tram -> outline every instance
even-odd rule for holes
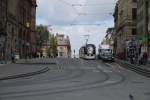
[[[96,48],[94,44],[86,44],[86,45],[81,47],[79,51],[79,57],[82,59],[92,60],[96,59]]]

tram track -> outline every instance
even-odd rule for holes
[[[98,79],[98,80],[82,84],[78,85],[76,85],[69,87],[55,88],[51,89],[53,88],[44,89],[34,90],[29,91],[27,90],[28,91],[15,92],[1,93],[0,96],[1,98],[10,97],[15,97],[30,96],[45,95],[50,95],[60,93],[65,93],[78,91],[82,91],[84,90],[98,88],[105,87],[113,85],[116,85],[122,83],[125,79],[125,78],[122,74],[118,73],[115,73],[117,77],[118,75],[120,78],[120,79],[114,82],[107,83],[111,77],[113,75],[109,75],[109,74],[104,72],[100,69],[96,69],[100,71],[100,73],[104,75],[105,76],[103,80],[102,79]],[[77,77],[76,78],[80,77],[80,75]],[[83,74],[86,75],[86,74],[87,73]]]

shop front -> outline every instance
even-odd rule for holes
[[[144,35],[140,36],[140,38],[138,39],[139,43],[139,48],[138,46],[139,51],[138,56],[139,54],[139,59],[141,59],[145,53],[146,54],[148,55],[148,59],[150,59],[150,50],[149,46],[150,48],[149,43],[149,39],[148,35]]]

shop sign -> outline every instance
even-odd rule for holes
[[[148,43],[149,38],[148,37],[147,35],[144,35],[140,37],[139,40],[140,44],[144,44]]]

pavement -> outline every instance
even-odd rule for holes
[[[33,59],[21,59],[16,62],[18,64],[25,64],[23,63],[28,64],[56,64],[56,59],[42,58],[37,58]]]
[[[33,62],[31,61],[35,61],[33,60],[28,60],[28,64],[27,62],[24,62],[24,60],[20,60],[15,63],[17,64],[10,64],[12,63],[4,64],[0,64],[0,80],[17,79],[15,78],[27,77],[43,73],[48,71],[49,69],[48,67],[40,65],[41,64],[31,63]],[[30,63],[30,67],[29,65]]]
[[[145,65],[139,65],[131,64],[130,62],[122,60],[116,59],[117,62],[122,62],[126,64],[128,64],[139,68],[143,68],[142,69],[150,71],[150,63],[149,63]]]
[[[116,59],[115,58],[116,63],[120,64],[121,66],[125,68],[133,71],[137,73],[147,77],[150,78],[150,64],[149,63],[145,65],[136,65],[138,64],[134,65],[136,64],[131,64],[130,62],[122,60]]]
[[[146,64],[148,65],[140,65],[136,67],[139,67],[150,71],[150,64]]]

